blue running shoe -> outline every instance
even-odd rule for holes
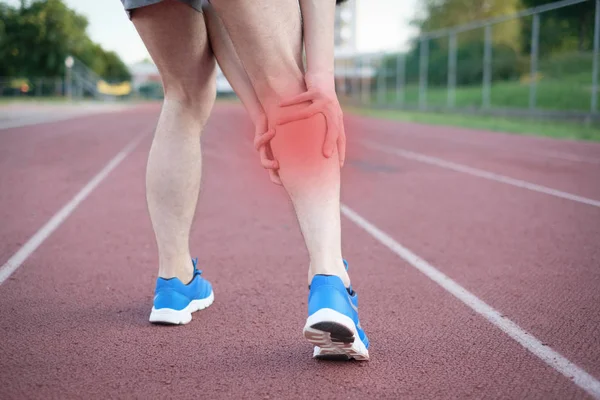
[[[313,357],[321,359],[334,360],[369,360],[369,341],[360,324],[358,313],[358,302],[357,293],[350,288],[346,288],[339,276],[315,275],[311,282],[308,303],[309,316],[304,329],[304,337],[315,346]]]
[[[192,281],[186,285],[177,278],[164,279],[159,277],[157,280],[153,306],[149,320],[151,323],[164,324],[186,324],[191,321],[193,312],[203,309],[211,305],[214,300],[214,295],[211,284],[208,281],[201,277],[202,271],[197,269],[197,259],[192,260],[194,270]]]

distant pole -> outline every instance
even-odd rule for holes
[[[427,108],[427,97],[428,75],[428,67],[429,45],[429,39],[425,37],[421,37],[420,56],[420,60],[419,64],[420,68],[419,97],[419,108],[423,110]]]
[[[349,68],[348,65],[348,60],[344,59],[342,64],[343,68],[343,92],[345,97],[349,96],[348,95],[348,72]]]
[[[491,103],[491,93],[492,71],[492,26],[488,24],[485,28],[484,62],[483,79],[483,87],[482,96],[483,108],[489,108]]]
[[[452,32],[449,37],[449,45],[448,68],[448,79],[447,108],[453,108],[455,107],[457,71],[457,36],[455,32]]]
[[[386,82],[387,78],[387,66],[385,58],[385,53],[382,53],[380,59],[380,66],[379,70],[380,72],[378,78],[377,88],[378,94],[378,104],[381,105],[385,103],[385,99],[387,95],[387,86]]]
[[[592,114],[598,112],[598,78],[600,45],[600,0],[596,0],[595,15],[594,41],[593,60],[593,75],[591,109]]]
[[[363,80],[364,85],[363,92],[364,97],[363,101],[369,105],[371,104],[372,96],[372,79],[371,75],[372,63],[372,59],[370,56],[366,58],[365,66],[366,64],[365,73],[367,79]]]
[[[404,106],[405,94],[405,71],[406,59],[405,54],[399,52],[396,62],[396,103],[400,106]]]
[[[531,60],[530,83],[530,89],[529,106],[531,110],[536,109],[537,83],[538,62],[539,44],[540,18],[540,14],[534,14],[533,18],[533,22],[531,44]]]
[[[366,83],[363,75],[364,75],[363,71],[364,71],[366,64],[366,60],[365,62],[364,56],[361,55],[359,58],[359,65],[360,87],[360,101],[363,105],[366,101],[365,90],[366,92]]]
[[[67,96],[70,101],[72,100],[72,68],[74,64],[74,60],[72,56],[68,56],[65,61],[66,71],[65,83]]]
[[[353,93],[355,93],[353,97],[357,98],[360,102],[362,86],[360,74],[361,76],[361,60],[359,55],[358,55],[354,57],[354,61],[353,62],[354,68],[353,68],[355,76],[354,78]]]

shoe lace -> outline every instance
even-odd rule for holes
[[[198,269],[197,268],[198,260],[197,256],[196,258],[193,258],[192,261],[194,270],[193,273],[194,276],[199,275],[201,275],[203,271]]]

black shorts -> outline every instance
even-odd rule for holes
[[[160,2],[164,0],[121,0],[126,11],[131,19],[131,11],[135,9],[155,4]],[[205,0],[178,0],[190,6],[199,12],[202,12],[202,7]]]

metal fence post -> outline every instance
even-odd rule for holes
[[[406,57],[404,53],[399,53],[396,62],[396,103],[400,106],[404,106],[405,96],[405,71]]]
[[[426,36],[421,38],[420,58],[419,67],[420,65],[419,82],[419,108],[423,110],[427,108],[427,95],[428,73],[429,40]]]
[[[592,113],[596,113],[598,110],[598,77],[600,44],[600,0],[596,0],[595,11],[595,18],[593,59],[593,73],[592,88],[591,111]]]
[[[373,87],[373,78],[371,75],[372,66],[373,62],[373,60],[370,55],[366,60],[366,64],[367,66],[366,71],[367,79],[365,79],[365,83],[366,88],[365,93],[364,91],[366,97],[365,101],[369,106],[372,102],[373,93],[372,95]]]
[[[489,108],[491,104],[491,93],[492,71],[492,26],[488,24],[485,28],[484,60],[483,81],[482,102],[483,108]]]
[[[359,56],[355,56],[353,59],[353,68],[355,76],[353,80],[353,97],[357,102],[360,101],[361,87],[361,81],[360,77],[361,71],[360,72],[361,65]]]
[[[533,14],[533,22],[531,44],[531,61],[530,84],[530,89],[529,106],[532,110],[536,108],[537,90],[537,81],[538,63],[539,41],[540,19],[540,14]]]
[[[343,60],[342,66],[343,76],[343,92],[345,97],[348,97],[349,88],[348,81],[348,70],[349,70],[347,61]]]
[[[359,100],[361,104],[364,104],[365,98],[365,87],[367,86],[365,83],[364,75],[365,65],[365,60],[364,58],[361,54],[358,58],[358,79],[359,89],[358,94]]]
[[[364,79],[366,77],[362,75],[369,75],[365,72],[368,71],[368,59],[367,59],[363,56],[361,56],[360,61],[360,71],[361,69],[360,75],[361,89],[360,93],[361,103],[363,104],[367,103],[368,95],[368,79]]]
[[[355,88],[355,60],[354,56],[353,56],[348,59],[348,64],[346,65],[348,84],[348,96],[350,100],[352,100],[354,96]]]
[[[380,63],[378,80],[377,84],[378,98],[378,104],[381,105],[385,103],[385,99],[387,96],[387,86],[386,82],[387,78],[387,66],[385,58],[385,52],[381,56]]]
[[[66,72],[65,83],[65,93],[69,100],[73,99],[72,98],[72,76],[71,69],[67,68]]]
[[[457,36],[456,32],[452,32],[449,37],[448,69],[448,76],[447,99],[447,108],[454,108],[455,106],[456,93],[457,71]]]

